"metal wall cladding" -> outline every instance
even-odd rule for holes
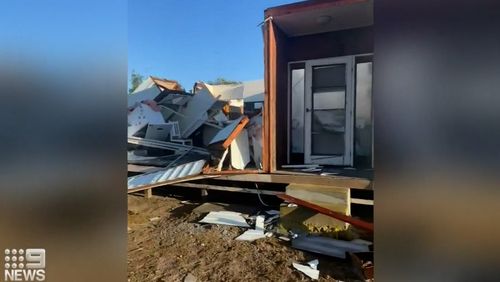
[[[201,173],[204,166],[206,162],[205,160],[197,160],[199,161],[191,162],[187,163],[173,167],[168,169],[150,173],[144,174],[139,175],[128,178],[128,189],[140,188],[140,187],[158,183],[171,181],[180,178],[197,175]]]

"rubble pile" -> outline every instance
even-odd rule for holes
[[[204,171],[243,170],[249,167],[261,169],[262,136],[262,104],[257,97],[263,96],[263,89],[261,95],[252,95],[250,110],[244,110],[245,100],[245,83],[224,85],[212,85],[202,82],[196,82],[192,91],[186,92],[177,81],[149,77],[136,88],[134,92],[128,95],[128,155],[129,171],[145,173],[139,177],[129,177],[129,190],[144,186],[151,185],[155,182],[168,181],[200,174]],[[250,87],[256,88],[254,81]]]

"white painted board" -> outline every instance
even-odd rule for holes
[[[292,263],[293,267],[303,273],[309,277],[314,280],[318,280],[319,278],[319,270],[313,268],[309,265],[304,265],[297,263]]]
[[[232,167],[238,169],[243,170],[250,161],[250,154],[248,134],[247,130],[243,129],[239,135],[232,141],[230,146],[231,156],[231,163]]]
[[[199,91],[189,100],[185,106],[178,111],[182,114],[182,116],[174,115],[171,119],[171,121],[178,121],[181,132],[182,138],[187,138],[208,119],[207,111],[212,107],[217,100],[208,90],[204,89]]]
[[[253,241],[258,239],[265,238],[266,236],[263,231],[256,230],[252,229],[249,229],[235,239],[235,240],[244,241]]]
[[[139,104],[133,111],[128,114],[128,128],[127,132],[129,137],[133,136],[137,132],[150,123],[155,124],[159,124],[166,123],[161,112],[154,111],[152,108],[147,105],[143,104]]]
[[[152,140],[156,140],[165,141],[169,140],[170,133],[172,129],[173,125],[171,123],[155,124],[149,123],[146,132],[145,139]]]
[[[128,103],[128,107],[131,107],[138,103],[142,101],[149,100],[153,100],[162,92],[156,86],[152,86],[154,87],[147,88],[137,92],[132,93],[127,96]]]
[[[235,129],[241,121],[243,118],[243,116],[236,119],[234,120],[228,125],[219,131],[210,142],[210,144],[214,144],[226,140]]]
[[[221,225],[226,225],[244,227],[250,227],[241,213],[229,211],[215,211],[208,213],[203,219],[198,222],[203,223],[207,223]]]

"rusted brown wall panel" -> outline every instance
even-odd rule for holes
[[[276,75],[277,77],[276,64],[277,40],[275,32],[276,27],[271,20],[269,23],[269,57],[269,107],[268,105],[269,113],[269,142],[268,140],[269,148],[269,168],[270,172],[274,172],[276,165],[276,137],[275,133],[276,109]]]
[[[270,38],[270,29],[272,28],[270,21],[265,22],[264,30],[264,80],[265,84],[264,105],[263,117],[262,136],[263,136],[262,143],[262,166],[264,172],[270,172],[270,137],[269,139],[270,131],[270,127],[269,123],[270,119],[270,94],[271,96],[270,77],[271,75],[269,49],[270,51],[270,42],[275,40]],[[273,46],[275,45],[273,42]]]

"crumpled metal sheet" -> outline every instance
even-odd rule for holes
[[[298,249],[331,256],[341,258],[346,258],[346,252],[368,252],[369,248],[366,244],[362,244],[346,241],[333,239],[333,238],[317,236],[298,236],[292,240],[292,247]]]

